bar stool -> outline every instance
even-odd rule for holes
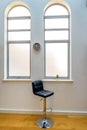
[[[46,98],[51,96],[55,93],[54,92],[47,90],[46,91],[43,87],[43,82],[40,80],[35,80],[37,81],[33,81],[32,84],[33,94],[37,95],[38,96],[43,97],[44,101],[43,99],[43,109],[44,115],[43,113],[43,118],[38,119],[37,121],[37,125],[41,128],[49,128],[53,126],[53,120],[49,118],[47,118],[46,113]]]

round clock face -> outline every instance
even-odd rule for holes
[[[40,44],[38,43],[34,43],[33,47],[37,52],[40,48]]]

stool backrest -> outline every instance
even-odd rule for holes
[[[37,81],[33,81],[32,84],[33,93],[35,94],[36,93],[43,90],[43,82],[40,80],[35,80]]]

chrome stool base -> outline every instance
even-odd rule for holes
[[[37,125],[41,128],[49,128],[53,126],[53,120],[49,118],[41,118],[37,120]]]

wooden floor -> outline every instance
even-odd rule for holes
[[[0,130],[40,130],[42,129],[38,127],[36,123],[36,120],[41,117],[40,115],[36,115],[20,114],[0,114]],[[49,128],[49,130],[87,130],[87,116],[66,116],[50,115],[52,116],[48,116],[50,117],[54,120],[54,124],[52,128]]]

